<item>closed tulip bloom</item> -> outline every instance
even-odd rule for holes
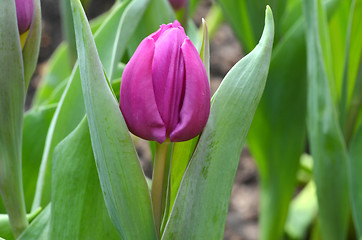
[[[186,4],[188,0],[169,0],[170,3],[172,7],[176,10],[178,10],[184,7],[185,7]]]
[[[210,108],[210,90],[209,83],[204,66],[196,49],[185,33],[179,22],[175,21],[171,24],[161,26],[159,30],[145,38],[141,43],[125,68],[122,77],[120,95],[120,108],[130,131],[141,138],[152,140],[162,143],[168,138],[173,142],[185,141],[193,138],[201,133],[208,119]]]
[[[21,34],[25,32],[30,28],[33,17],[34,11],[34,4],[33,0],[15,0],[16,8],[17,18],[19,33]]]

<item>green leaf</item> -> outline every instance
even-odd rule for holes
[[[41,20],[41,13],[40,0],[34,0],[34,13],[33,19],[23,50],[24,71],[25,87],[27,89],[30,80],[34,72],[37,65],[39,53],[41,36],[41,31],[42,27]]]
[[[330,90],[327,71],[323,56],[320,35],[320,27],[327,28],[326,19],[319,16],[324,10],[319,0],[303,0],[305,21],[306,23],[307,59],[308,81],[307,124],[312,155],[314,160],[314,177],[317,188],[318,203],[320,211],[319,217],[321,230],[323,239],[345,239],[346,237],[348,218],[348,198],[346,168],[348,157],[346,152],[346,148],[338,121],[336,111],[334,107]]]
[[[30,210],[34,196],[38,174],[39,169],[41,161],[46,138],[49,126],[54,113],[56,108],[56,104],[45,106],[32,109],[26,113],[24,117],[23,136],[22,153],[23,151],[22,160],[23,184],[24,188],[25,202],[27,211],[30,212]]]
[[[222,239],[232,187],[244,142],[259,101],[263,92],[269,67],[274,34],[274,24],[271,10],[267,6],[264,32],[260,41],[256,48],[235,65],[226,76],[213,98],[210,115],[206,126],[202,133],[195,151],[184,176],[162,239]]]
[[[260,175],[261,188],[260,191],[260,239],[281,239],[284,229],[284,225],[288,212],[289,203],[294,193],[296,178],[300,156],[304,149],[305,139],[306,99],[306,57],[305,48],[304,25],[302,21],[298,21],[285,35],[283,39],[276,44],[272,55],[269,73],[264,93],[257,110],[248,135],[248,146],[257,164]]]
[[[288,235],[293,239],[305,239],[307,232],[308,228],[316,217],[318,210],[318,204],[317,200],[315,183],[312,181],[310,181],[292,202],[290,205],[288,216],[285,226],[285,230]]]
[[[33,203],[32,211],[40,206],[44,206],[48,204],[50,200],[51,188],[51,160],[53,151],[57,144],[69,134],[79,123],[84,116],[85,110],[80,80],[79,69],[78,64],[76,64],[70,77],[63,94],[59,102],[48,131],[40,168],[38,178],[36,192]],[[103,36],[109,34],[109,32],[116,31],[117,25],[112,24],[114,18],[120,20],[122,11],[121,7],[116,9],[111,13],[103,24],[108,26],[101,26],[95,35],[95,41],[98,42],[98,38],[103,38]],[[106,49],[112,47],[114,44],[108,45],[108,41],[105,45],[99,43],[98,47],[101,49]]]
[[[119,233],[122,239],[156,239],[155,225],[154,225],[150,195],[145,178],[126,125],[117,103],[107,82],[88,23],[80,2],[76,0],[72,0],[73,17],[75,26],[77,47],[82,83],[82,88],[94,154],[97,165],[97,169],[107,208],[112,221]]]
[[[50,103],[49,99],[53,92],[58,86],[61,83],[65,81],[70,75],[72,70],[71,65],[69,59],[70,58],[67,50],[68,46],[64,43],[63,43],[58,46],[56,50],[46,64],[46,72],[37,90],[33,100],[33,106],[45,105]],[[58,101],[61,99],[57,99]]]
[[[351,201],[352,213],[357,233],[358,238],[362,238],[362,184],[360,179],[362,166],[362,124],[360,124],[359,128],[356,133],[351,142],[349,153],[350,153],[349,175],[350,185],[350,191]]]
[[[0,192],[3,202],[10,217],[11,224],[16,237],[23,231],[27,224],[22,184],[21,163],[21,153],[23,112],[25,97],[25,87],[23,61],[19,35],[16,16],[15,2],[7,0],[0,0],[0,64],[1,68],[0,75],[0,167]]]
[[[49,231],[50,223],[51,205],[49,204],[34,220],[29,226],[22,234],[17,240],[49,240]]]
[[[58,145],[54,152],[53,162],[52,195],[52,201],[50,234],[51,240],[62,239],[77,239],[81,240],[86,239],[120,239],[118,234],[111,222],[105,205],[100,185],[93,155],[87,120],[85,118],[75,130]]]

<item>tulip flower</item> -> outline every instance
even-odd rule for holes
[[[187,0],[169,0],[170,3],[172,7],[176,10],[178,10],[184,7],[185,7],[185,6],[187,2]]]
[[[168,138],[173,142],[185,141],[193,138],[200,134],[206,124],[210,109],[210,87],[205,68],[195,47],[187,36],[178,21],[166,25],[162,25],[158,31],[145,38],[141,43],[125,68],[122,77],[120,95],[120,108],[130,131],[141,138],[152,140],[162,143]]]
[[[34,4],[33,0],[15,0],[16,8],[17,18],[19,33],[22,34],[28,30],[29,30],[33,18],[34,10]]]

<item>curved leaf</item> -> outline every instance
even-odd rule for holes
[[[274,24],[271,10],[267,6],[264,31],[260,41],[256,48],[233,67],[226,76],[213,98],[210,115],[208,121],[184,176],[162,239],[222,239],[232,187],[244,142],[256,109],[263,92],[269,67],[274,34]]]
[[[81,76],[82,88],[95,160],[96,160],[98,173],[106,204],[109,214],[122,239],[156,239],[156,234],[152,211],[150,193],[136,152],[117,102],[112,92],[104,75],[103,68],[99,58],[89,25],[80,2],[76,0],[72,0],[73,19],[75,25],[77,49]]]

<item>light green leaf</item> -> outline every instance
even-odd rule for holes
[[[288,235],[293,239],[305,239],[307,232],[308,228],[316,217],[318,210],[318,204],[317,200],[315,183],[311,180],[303,189],[293,201],[291,202],[287,220],[285,226],[285,230]]]
[[[11,223],[15,236],[19,235],[27,225],[26,213],[25,208],[22,184],[21,163],[21,153],[23,112],[25,97],[25,83],[24,79],[22,54],[16,16],[15,1],[5,0],[0,0],[0,64],[1,68],[0,75],[0,167],[0,194],[7,211],[10,217]]]
[[[58,46],[56,50],[48,61],[46,67],[46,72],[37,90],[33,100],[33,106],[36,106],[49,104],[49,99],[53,92],[58,86],[62,82],[63,82],[70,76],[71,72],[71,65],[69,59],[69,55],[67,50],[68,46],[64,43],[63,43]]]
[[[22,234],[17,240],[49,240],[49,231],[50,223],[51,205],[49,204],[34,220],[30,225]]]
[[[82,88],[94,154],[97,165],[98,173],[107,208],[112,221],[119,233],[122,239],[156,239],[156,233],[153,218],[150,194],[146,181],[126,125],[120,110],[106,79],[88,23],[80,2],[76,0],[72,0],[73,17],[75,26],[77,47],[82,83]]]
[[[55,112],[51,123],[48,132],[42,158],[42,161],[39,172],[36,192],[33,203],[32,211],[40,206],[45,206],[50,201],[51,187],[51,160],[53,151],[57,144],[69,134],[79,123],[84,116],[85,110],[80,80],[79,69],[78,64],[76,64],[70,77],[66,87]],[[115,8],[115,11],[111,12],[110,14],[103,24],[108,26],[101,26],[95,35],[95,40],[97,43],[99,38],[109,34],[109,32],[116,31],[118,25],[111,24],[114,18],[121,19],[121,8]],[[100,44],[97,46],[101,49],[106,49],[111,47],[114,45],[108,45],[108,41],[106,45]]]
[[[312,155],[314,160],[314,178],[316,183],[319,209],[319,216],[321,231],[323,239],[346,239],[348,216],[348,193],[347,186],[346,165],[348,158],[344,141],[338,121],[336,111],[334,107],[331,95],[326,67],[323,56],[320,35],[320,27],[327,28],[326,19],[320,18],[319,14],[324,11],[319,0],[303,0],[306,25],[307,59],[308,83],[307,124]]]
[[[39,169],[42,157],[45,141],[50,123],[56,108],[56,104],[52,104],[54,105],[43,106],[36,108],[34,108],[27,112],[24,117],[23,136],[22,153],[23,151],[22,160],[22,165],[23,181],[25,200],[26,208],[29,213],[34,196],[38,174]]]
[[[110,220],[104,201],[95,164],[87,121],[86,117],[75,130],[58,145],[54,152],[53,162],[52,197],[50,236],[52,240],[61,239],[59,240],[68,239],[76,240],[91,239],[121,239]]]
[[[162,239],[222,239],[232,187],[244,142],[256,109],[263,92],[269,67],[274,34],[274,24],[271,10],[267,6],[264,32],[260,41],[256,48],[235,65],[226,76],[213,98],[210,115],[206,126],[202,133],[195,151],[184,176]]]
[[[25,87],[27,89],[30,80],[34,72],[37,65],[39,53],[41,36],[42,23],[41,22],[41,13],[40,0],[34,0],[34,14],[33,19],[23,50],[24,71]]]

